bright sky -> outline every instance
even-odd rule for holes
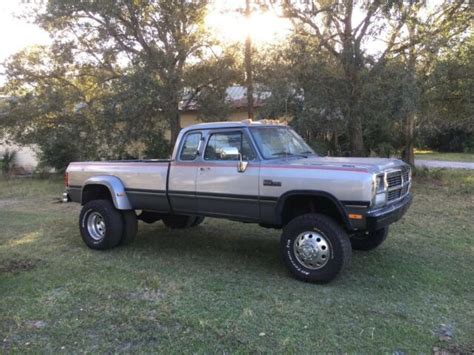
[[[36,25],[29,23],[24,19],[18,19],[16,15],[20,15],[31,9],[32,4],[40,0],[26,0],[0,0],[0,63],[4,62],[8,57],[24,48],[28,46],[46,44],[50,43],[49,35]],[[5,79],[0,68],[0,86]]]
[[[264,12],[259,11],[255,9],[252,14],[250,19],[245,18],[242,12],[245,6],[245,0],[228,0],[224,1],[217,1],[211,2],[211,7],[206,19],[206,23],[214,33],[224,41],[234,42],[238,41],[243,42],[249,33],[250,33],[254,43],[257,46],[264,44],[274,43],[282,40],[290,33],[291,25],[289,21],[278,16],[272,10]]]
[[[46,44],[50,43],[48,34],[36,25],[29,23],[24,19],[20,19],[16,18],[16,15],[20,15],[31,8],[32,5],[27,3],[26,0],[0,0],[0,31],[1,35],[0,44],[0,62],[2,62],[9,56],[27,46],[35,44]],[[35,2],[30,0],[31,4]]]

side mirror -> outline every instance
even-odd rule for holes
[[[237,171],[240,172],[245,172],[246,169],[248,165],[248,162],[244,161],[243,160],[242,156],[239,151],[236,147],[223,147],[219,152],[221,159],[226,160],[226,159],[231,160],[238,159]]]
[[[240,159],[240,154],[237,148],[235,147],[223,147],[219,152],[221,159],[226,160]]]
[[[244,173],[248,165],[248,162],[247,161],[243,161],[240,156],[240,159],[238,163],[238,169],[237,167],[238,172],[242,173],[243,171]]]

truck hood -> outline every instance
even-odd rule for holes
[[[351,171],[349,170],[359,171],[364,170],[370,173],[374,173],[389,169],[399,168],[405,165],[405,163],[397,159],[381,158],[374,158],[330,157],[322,157],[312,156],[307,158],[289,158],[269,161],[269,164],[273,165],[273,164],[298,167],[301,166],[306,166],[326,168],[330,169],[331,168]]]

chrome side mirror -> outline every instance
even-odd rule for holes
[[[243,172],[247,169],[248,163],[247,161],[243,161],[243,158],[239,151],[236,147],[225,147],[219,150],[219,152],[221,159],[226,160],[233,160],[238,159],[237,171],[239,172]]]
[[[248,165],[248,162],[242,160],[242,156],[240,155],[237,169],[239,173],[245,172],[246,169]]]
[[[238,159],[240,158],[240,154],[237,148],[235,147],[224,147],[220,149],[219,153],[222,160],[229,160]]]

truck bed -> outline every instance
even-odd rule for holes
[[[82,188],[86,180],[92,177],[113,175],[117,177],[122,181],[132,206],[139,206],[144,209],[148,207],[154,210],[160,210],[164,212],[169,212],[170,208],[166,194],[168,169],[170,165],[171,160],[134,160],[130,161],[110,161],[88,162],[79,162],[71,163],[67,169],[69,186],[68,188],[71,199],[76,202],[80,202]]]

